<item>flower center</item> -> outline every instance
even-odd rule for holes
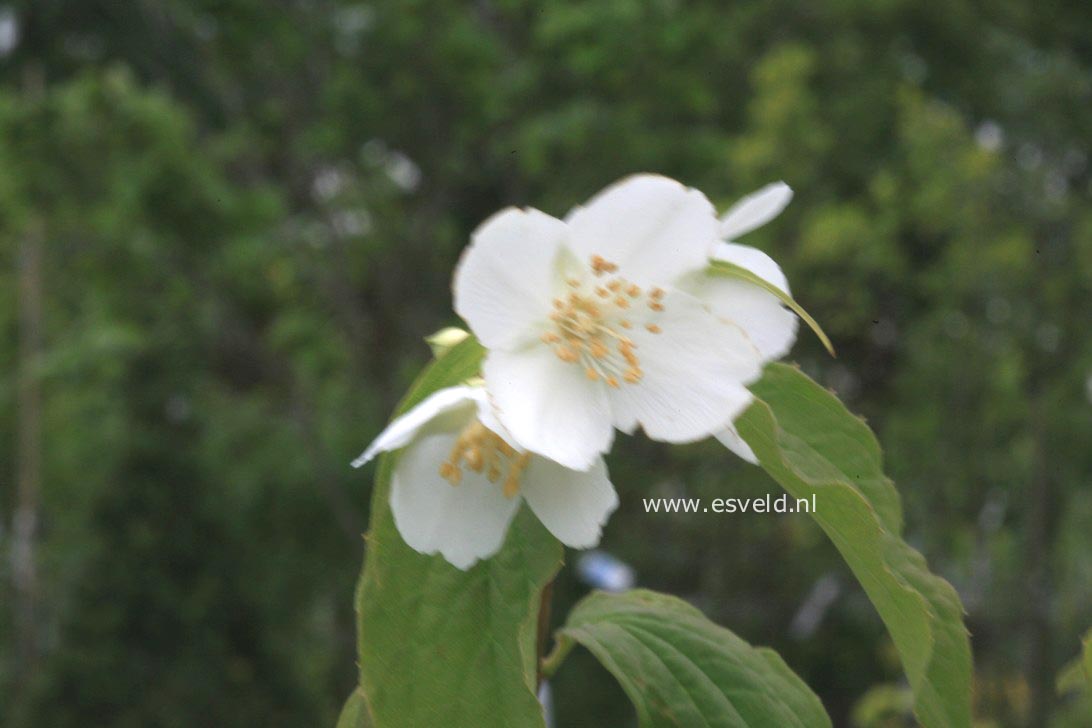
[[[574,277],[566,282],[570,290],[566,296],[553,299],[554,311],[549,315],[553,326],[541,336],[543,342],[551,346],[560,360],[582,366],[587,377],[594,381],[602,380],[611,388],[618,388],[622,381],[633,385],[644,377],[634,341],[624,332],[633,328],[634,306],[646,305],[654,316],[665,309],[662,302],[665,292],[658,287],[647,291],[615,274],[619,266],[593,254],[589,264],[595,277],[588,282]],[[657,334],[662,331],[656,323],[643,324],[649,332]]]
[[[476,473],[485,473],[490,483],[498,483],[504,475],[502,488],[505,496],[511,498],[519,492],[521,477],[531,457],[531,453],[519,453],[494,432],[475,419],[461,431],[447,459],[440,465],[439,474],[453,486],[457,486],[461,481],[464,467]]]

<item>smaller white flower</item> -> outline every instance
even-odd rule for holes
[[[395,419],[352,465],[358,468],[382,452],[402,449],[392,475],[390,500],[395,524],[407,544],[422,554],[439,554],[459,569],[466,570],[479,560],[489,558],[501,548],[509,525],[523,500],[552,534],[571,548],[588,548],[598,544],[603,525],[619,503],[602,458],[597,458],[588,471],[575,471],[517,447],[495,417],[483,386],[464,385],[438,390],[408,412]]]
[[[717,316],[740,327],[759,351],[762,364],[782,357],[787,353],[796,339],[798,320],[774,295],[746,281],[702,273],[691,277],[683,288],[700,300]],[[790,295],[788,281],[777,263],[765,253],[755,248],[732,242],[739,236],[758,228],[778,216],[791,200],[793,195],[791,188],[782,181],[768,185],[742,198],[722,216],[719,230],[722,241],[716,244],[711,258],[732,263],[748,270]],[[757,464],[755,453],[738,433],[733,423],[715,435],[723,444],[746,461]]]

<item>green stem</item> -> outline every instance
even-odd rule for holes
[[[539,659],[540,668],[538,674],[538,684],[540,685],[545,678],[541,666],[548,642],[553,586],[553,579],[543,587],[540,597],[540,602],[537,625],[536,653]]]
[[[574,640],[563,637],[556,642],[552,651],[540,660],[539,672],[542,679],[547,679],[553,676],[575,644]]]

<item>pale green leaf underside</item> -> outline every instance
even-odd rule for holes
[[[798,315],[812,330],[820,340],[829,353],[834,356],[835,352],[832,342],[812,316],[786,292],[752,272],[748,269],[733,263],[721,260],[711,260],[709,270],[712,274],[740,279],[757,286],[778,298],[785,305]]]
[[[356,596],[361,687],[376,728],[494,728],[545,725],[535,694],[537,676],[536,633],[540,591],[561,566],[562,547],[524,507],[513,521],[502,551],[465,572],[457,569],[438,556],[422,556],[404,543],[394,524],[389,505],[390,473],[397,454],[382,456],[376,478],[364,568]],[[452,348],[424,372],[399,408],[401,413],[435,391],[477,375],[484,350],[471,338]]]
[[[337,721],[336,728],[373,728],[368,712],[366,699],[358,687],[348,698]]]
[[[767,366],[762,379],[751,387],[758,399],[736,422],[739,432],[755,452],[761,464],[794,498],[817,497],[814,517],[844,557],[881,616],[897,648],[914,695],[916,717],[927,728],[962,728],[971,724],[971,656],[968,637],[962,621],[963,610],[957,594],[947,582],[929,572],[924,558],[901,539],[901,514],[897,493],[883,472],[879,446],[865,422],[848,412],[838,399],[793,367],[777,364]]]
[[[642,728],[815,728],[831,724],[818,698],[772,650],[753,647],[729,631],[707,620],[697,609],[674,597],[640,589],[622,594],[594,593],[577,604],[558,634],[559,650],[566,651],[576,642],[584,646],[615,676],[633,703]]]

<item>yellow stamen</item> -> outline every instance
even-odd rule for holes
[[[461,479],[461,470],[460,470],[449,462],[443,462],[440,467],[440,473],[441,477],[448,481],[453,486],[458,485]]]
[[[517,458],[510,466],[509,474],[504,483],[502,492],[505,497],[511,498],[519,493],[520,479],[530,459],[530,453],[524,453]]]
[[[659,287],[646,289],[615,274],[619,266],[598,255],[590,257],[590,268],[595,277],[602,278],[601,283],[591,278],[574,277],[566,280],[571,289],[555,300],[548,331],[542,335],[542,341],[552,347],[558,358],[567,363],[579,363],[590,381],[602,381],[611,387],[618,387],[622,383],[634,384],[643,378],[637,346],[624,332],[640,325],[653,334],[663,333],[660,325],[642,320],[638,313],[636,322],[625,313],[639,301],[656,313],[664,310],[665,291]]]
[[[468,467],[475,472],[482,472],[484,465],[484,460],[482,450],[480,446],[475,445],[464,452],[464,459]]]
[[[519,481],[510,477],[505,480],[502,492],[505,497],[511,499],[519,492]]]
[[[559,359],[565,362],[576,362],[579,358],[576,352],[569,348],[562,346],[555,348],[555,352]]]
[[[594,273],[598,276],[604,273],[614,273],[617,269],[617,265],[606,260],[601,256],[597,255],[593,255],[591,259],[591,266]]]
[[[501,482],[503,475],[502,491],[506,497],[512,497],[519,492],[521,478],[530,460],[530,453],[519,453],[499,436],[475,419],[462,430],[456,439],[449,456],[439,467],[439,474],[453,486],[458,485],[462,479],[464,467],[474,472],[484,473],[491,483]]]

